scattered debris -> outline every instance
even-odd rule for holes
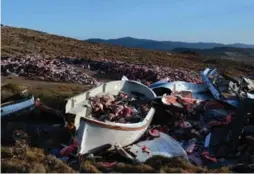
[[[40,80],[60,82],[71,82],[83,84],[87,84],[96,85],[98,84],[97,80],[93,78],[86,73],[85,73],[83,68],[80,68],[73,66],[67,62],[57,59],[49,59],[45,58],[43,59],[31,57],[27,57],[25,58],[6,58],[1,60],[1,71],[3,75],[11,75],[28,77],[29,79],[36,80]]]
[[[128,154],[126,156],[126,153],[120,152],[122,155],[123,153],[125,157],[132,159],[130,160],[136,160],[139,162],[144,162],[153,156],[158,155],[171,158],[171,157],[175,157],[180,156],[186,157],[186,152],[178,142],[166,134],[161,132],[160,131],[159,137],[157,137],[151,140],[142,141],[130,146],[131,147],[126,147],[126,150]]]
[[[98,95],[94,97],[90,97],[90,103],[92,107],[92,113],[93,117],[94,117],[101,121],[108,121],[122,123],[134,123],[141,122],[147,114],[150,109],[148,106],[149,106],[149,100],[145,98],[141,95],[142,96],[137,96],[133,94],[128,95],[122,92],[121,91],[118,95],[114,96],[110,94],[104,94]]]
[[[170,79],[165,79],[150,85],[145,85],[139,81],[129,80],[125,75],[122,80],[109,82],[101,85],[67,100],[65,110],[65,114],[47,106],[39,100],[33,101],[33,105],[44,111],[63,118],[65,125],[61,125],[61,129],[64,129],[69,132],[71,138],[69,142],[62,143],[61,145],[54,145],[52,136],[45,144],[50,153],[70,165],[82,165],[84,159],[88,159],[92,161],[96,161],[98,166],[103,168],[107,171],[120,165],[120,156],[135,162],[143,163],[156,156],[161,156],[169,158],[178,157],[182,157],[191,163],[197,166],[201,165],[210,168],[216,168],[224,166],[229,166],[232,168],[239,168],[238,163],[243,162],[248,164],[253,163],[254,155],[253,147],[254,139],[254,100],[253,95],[254,88],[253,81],[247,78],[243,77],[237,80],[224,74],[220,75],[216,70],[206,69],[200,73],[204,83],[198,84],[181,81],[169,82]],[[40,136],[45,132],[51,132],[38,128],[35,132]],[[153,120],[157,120],[157,124],[151,124]],[[94,64],[90,62],[91,68],[93,68]],[[159,111],[164,111],[162,116]],[[84,164],[88,165],[87,160]]]
[[[143,65],[139,65],[117,61],[107,60],[101,60],[101,61],[81,59],[65,58],[57,59],[59,58],[45,58],[28,56],[20,58],[19,57],[15,58],[3,57],[1,61],[1,73],[4,75],[14,74],[19,76],[23,76],[32,79],[49,81],[62,82],[71,82],[83,84],[87,84],[98,85],[99,83],[96,79],[90,76],[87,70],[97,70],[105,74],[109,73],[120,77],[124,75],[131,79],[139,81],[140,78],[143,83],[152,83],[162,79],[168,77],[168,81],[184,80],[185,81],[197,83],[201,83],[202,81],[198,74],[192,70],[174,69],[169,67],[161,66],[156,66],[152,65],[148,66]]]

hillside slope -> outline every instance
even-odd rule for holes
[[[104,59],[117,60],[132,63],[154,64],[179,68],[190,68],[195,70],[199,70],[207,66],[216,66],[221,69],[237,73],[244,72],[252,72],[251,67],[227,60],[217,60],[209,64],[200,56],[193,54],[170,53],[165,51],[155,51],[136,48],[127,48],[120,46],[115,46],[107,44],[95,43],[88,43],[90,42],[50,34],[43,32],[22,28],[18,28],[5,26],[1,26],[1,33],[2,41],[1,50],[2,56],[11,56],[38,55],[46,57],[68,57],[77,58]]]
[[[178,59],[193,58],[193,56],[181,54],[168,54],[167,52],[155,51],[150,51],[143,49],[130,48],[126,48],[121,46],[113,46],[105,44],[91,43],[75,39],[49,34],[46,33],[28,29],[3,26],[1,27],[2,45],[2,56],[15,56],[20,55],[35,54],[39,54],[43,56],[54,57],[79,57],[95,59],[103,58],[119,60],[128,62],[141,63],[150,63],[165,64],[169,65],[173,63],[177,65]],[[178,61],[182,62],[181,60]]]

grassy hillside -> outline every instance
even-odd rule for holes
[[[214,61],[211,63],[206,62],[200,57],[196,55],[190,54],[170,53],[163,51],[154,51],[136,48],[127,48],[120,46],[116,46],[104,44],[92,43],[75,39],[49,34],[43,32],[22,28],[18,28],[5,26],[1,26],[1,31],[2,43],[1,48],[2,56],[11,56],[34,55],[39,54],[43,56],[54,57],[72,57],[74,58],[79,57],[95,59],[103,58],[116,60],[120,60],[125,62],[140,63],[146,63],[162,65],[179,68],[189,68],[198,70],[207,66],[216,66],[221,69],[232,72],[233,74],[246,73],[253,71],[252,67],[246,66],[241,63],[237,62],[220,60]]]

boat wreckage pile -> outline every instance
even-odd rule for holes
[[[198,74],[193,71],[188,71],[180,69],[175,69],[167,67],[151,65],[150,66],[133,64],[116,61],[102,60],[89,60],[83,59],[61,58],[50,58],[32,57],[29,56],[25,57],[10,58],[6,57],[1,59],[1,73],[4,75],[12,74],[20,76],[24,76],[30,79],[60,82],[71,82],[83,84],[99,84],[97,80],[89,75],[86,71],[91,70],[99,71],[102,73],[106,73],[114,74],[119,76],[119,78],[124,75],[133,80],[136,80],[148,85],[159,80],[167,77],[169,81],[182,80],[189,82],[197,83],[201,83],[202,81]]]
[[[135,95],[133,94],[129,95],[122,92],[121,92],[116,96],[109,94],[104,94],[98,95],[89,99],[91,102],[92,109],[92,113],[93,117],[94,117],[101,121],[108,121],[122,123],[134,123],[142,121],[144,118],[143,116],[147,115],[147,114],[149,110],[148,104],[149,106],[149,100],[146,100],[145,96],[137,94]]]
[[[83,69],[72,66],[64,62],[57,59],[36,58],[32,57],[27,57],[23,58],[2,58],[1,61],[1,73],[4,75],[12,74],[13,75],[26,77],[32,80],[41,80],[59,82],[70,82],[84,84],[89,84],[94,85],[98,84],[97,80],[87,74]]]
[[[129,160],[141,163],[154,156],[158,155],[170,158],[181,156],[188,162],[192,163],[198,166],[202,165],[211,168],[215,168],[225,166],[233,167],[237,166],[241,163],[250,164],[254,162],[254,89],[253,80],[243,77],[237,79],[224,74],[219,74],[216,69],[212,70],[208,68],[200,73],[204,84],[198,84],[181,81],[168,82],[168,80],[162,80],[148,86],[136,81],[130,80],[124,76],[121,80],[108,82],[101,85],[67,100],[65,111],[65,118],[72,118],[66,124],[72,135],[73,140],[70,145],[60,148],[51,148],[49,151],[54,155],[68,163],[73,163],[73,159],[78,159],[77,156],[82,156],[93,159],[100,162],[103,167],[110,168],[117,164],[118,159],[107,157],[110,154],[117,154]],[[101,155],[103,159],[99,158]]]
[[[65,59],[61,59],[71,64],[81,67],[85,68],[89,67],[92,70],[98,70],[102,73],[118,74],[119,76],[120,77],[124,75],[133,80],[135,80],[143,83],[144,84],[148,85],[155,82],[160,80],[166,78],[170,81],[182,80],[188,82],[198,83],[202,83],[202,79],[200,78],[199,74],[194,71],[190,70],[186,71],[187,70],[171,68],[166,66],[150,65],[126,63],[125,62],[108,60],[104,59],[98,60],[74,59],[76,60]]]

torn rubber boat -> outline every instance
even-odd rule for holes
[[[122,92],[129,94],[136,92],[143,94],[148,99],[152,100],[156,98],[156,94],[152,90],[146,86],[138,82],[134,81],[126,81],[121,80],[117,81],[112,81],[101,85],[88,91],[73,97],[67,100],[66,107],[66,114],[74,115],[75,119],[74,123],[76,128],[77,137],[78,143],[78,154],[86,154],[93,153],[97,149],[108,145],[113,146],[119,144],[122,146],[126,146],[132,144],[142,136],[147,129],[152,120],[155,112],[155,108],[151,107],[144,119],[140,122],[136,123],[124,123],[106,122],[98,120],[93,117],[91,113],[92,108],[89,104],[89,98],[94,97],[102,93],[108,93],[114,95],[116,95]]]
[[[25,109],[33,107],[35,103],[34,96],[31,96],[33,97],[20,100],[18,101],[14,101],[8,102],[1,104],[1,118],[5,118],[13,114]]]

